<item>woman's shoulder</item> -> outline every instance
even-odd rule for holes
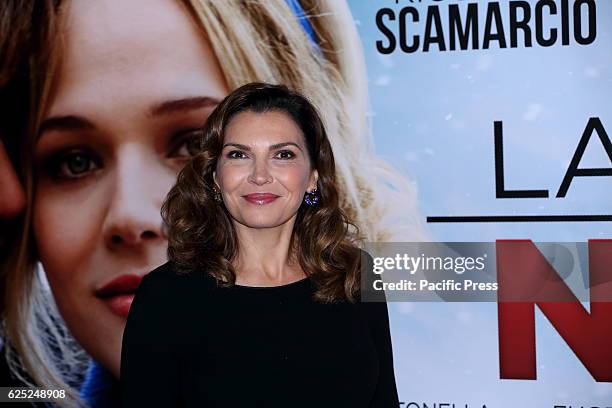
[[[127,325],[133,333],[138,333],[136,338],[155,337],[155,342],[175,342],[174,338],[183,341],[189,334],[190,320],[197,311],[193,309],[202,298],[201,293],[201,285],[194,285],[194,282],[199,281],[195,275],[184,274],[178,271],[170,260],[154,269],[143,277],[131,304]]]
[[[181,276],[175,272],[177,269],[173,261],[169,260],[152,270],[143,277],[143,281],[153,282],[158,284],[163,283],[167,283],[173,281],[175,281]]]
[[[181,270],[175,262],[170,259],[163,264],[157,267],[145,275],[141,281],[141,285],[145,284],[148,286],[163,286],[169,289],[192,285],[197,282],[206,281],[202,278],[201,274],[195,271],[189,271],[189,272]]]
[[[360,249],[361,264],[360,271],[360,299],[371,302],[386,302],[384,292],[374,290],[374,282],[380,277],[375,273],[374,264],[374,259],[372,255],[364,249]]]
[[[360,293],[358,302],[361,308],[370,320],[387,319],[388,312],[385,292],[380,290],[376,290],[374,283],[377,279],[381,279],[374,269],[374,259],[372,255],[365,250],[361,249],[360,252],[361,259],[360,288]]]
[[[137,296],[147,299],[147,303],[155,302],[167,306],[169,301],[173,302],[174,307],[189,307],[196,306],[195,302],[207,297],[205,295],[213,290],[216,287],[214,279],[203,271],[186,271],[180,268],[174,261],[170,260],[157,267],[144,276],[137,290]]]
[[[145,274],[135,294],[134,302],[147,304],[149,310],[158,306],[165,308],[169,307],[174,308],[180,307],[182,299],[188,298],[191,291],[198,289],[194,283],[199,281],[196,277],[194,272],[185,273],[179,270],[172,261],[168,261]]]

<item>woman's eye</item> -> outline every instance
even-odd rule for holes
[[[201,145],[202,131],[197,130],[195,131],[184,132],[179,135],[178,140],[170,155],[172,157],[180,156],[187,157],[192,157],[199,153],[201,149]]]
[[[282,150],[284,151],[279,151],[276,156],[282,159],[290,159],[295,157],[295,153],[289,150]]]
[[[235,159],[246,157],[244,153],[244,152],[237,150],[231,150],[227,155],[228,158]]]
[[[51,159],[48,168],[49,173],[55,178],[64,179],[80,178],[94,170],[100,167],[92,154],[83,150],[73,150],[64,153],[60,153]]]

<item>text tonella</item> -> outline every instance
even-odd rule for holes
[[[387,7],[379,9],[376,15],[376,25],[382,37],[376,41],[376,49],[383,54],[389,54],[398,50],[405,53],[486,49],[493,47],[506,48],[531,47],[535,46],[548,47],[559,44],[566,46],[571,44],[586,45],[592,44],[597,38],[596,0],[550,0],[526,1],[512,0],[508,2],[491,1],[453,4],[432,3],[431,0],[423,0],[418,3],[408,3],[399,9]],[[401,6],[403,0],[395,0]]]
[[[487,408],[486,404],[480,404],[472,405],[465,403],[441,402],[424,402],[420,403],[416,402],[400,402],[400,408]]]

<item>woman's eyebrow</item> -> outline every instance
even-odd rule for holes
[[[172,113],[178,111],[188,111],[216,105],[220,103],[220,100],[215,98],[203,96],[201,97],[191,97],[165,101],[152,107],[149,113],[151,115],[163,115]],[[82,116],[74,115],[62,115],[47,118],[41,123],[38,134],[40,137],[44,132],[53,130],[58,131],[79,131],[95,129],[95,125],[90,121]]]
[[[280,143],[274,144],[269,147],[269,150],[273,150],[284,147],[290,145],[294,146],[301,150],[303,149],[297,144],[293,142],[282,142]],[[237,147],[246,151],[250,151],[252,149],[248,146],[243,144],[235,143],[227,143],[223,145],[223,149],[224,148],[228,146],[232,146]]]
[[[279,143],[271,145],[269,149],[272,150],[280,148],[291,145],[296,147],[301,150],[302,150],[300,146],[297,144],[293,142],[281,142],[283,143]]]
[[[41,123],[38,134],[39,136],[48,131],[74,131],[91,130],[95,128],[94,124],[85,118],[80,116],[72,115],[67,115],[63,116],[56,116],[47,118]]]
[[[187,111],[215,106],[219,104],[220,100],[216,98],[205,96],[198,96],[165,101],[153,106],[150,110],[149,114],[152,116],[160,116],[182,111]]]
[[[239,148],[244,150],[249,151],[251,150],[249,146],[243,144],[235,143],[225,143],[223,146],[223,148],[231,146]]]

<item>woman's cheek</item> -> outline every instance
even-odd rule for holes
[[[105,204],[96,193],[97,188],[89,188],[78,190],[66,185],[59,186],[48,183],[42,183],[37,190],[34,200],[34,215],[33,224],[35,239],[41,261],[52,285],[62,281],[74,282],[76,280],[87,280],[86,276],[73,277],[78,271],[82,271],[84,266],[90,264],[90,256],[94,251],[96,240],[100,240],[100,212]]]
[[[289,190],[294,191],[302,187],[306,183],[308,182],[308,176],[309,178],[308,169],[306,166],[295,163],[289,163],[277,166],[276,176],[279,181]]]
[[[103,183],[98,184],[96,188],[86,188],[82,191],[72,186],[43,185],[36,192],[34,207],[34,232],[41,262],[59,311],[71,332],[88,353],[104,361],[112,361],[117,353],[107,349],[116,343],[122,330],[118,322],[112,321],[111,313],[104,313],[105,308],[94,295],[95,286],[100,277],[95,275],[104,273],[105,264],[100,246],[104,204]]]
[[[221,186],[224,191],[229,192],[233,191],[237,188],[243,183],[245,183],[251,171],[249,166],[244,163],[229,163],[222,165],[219,174],[220,178]]]

